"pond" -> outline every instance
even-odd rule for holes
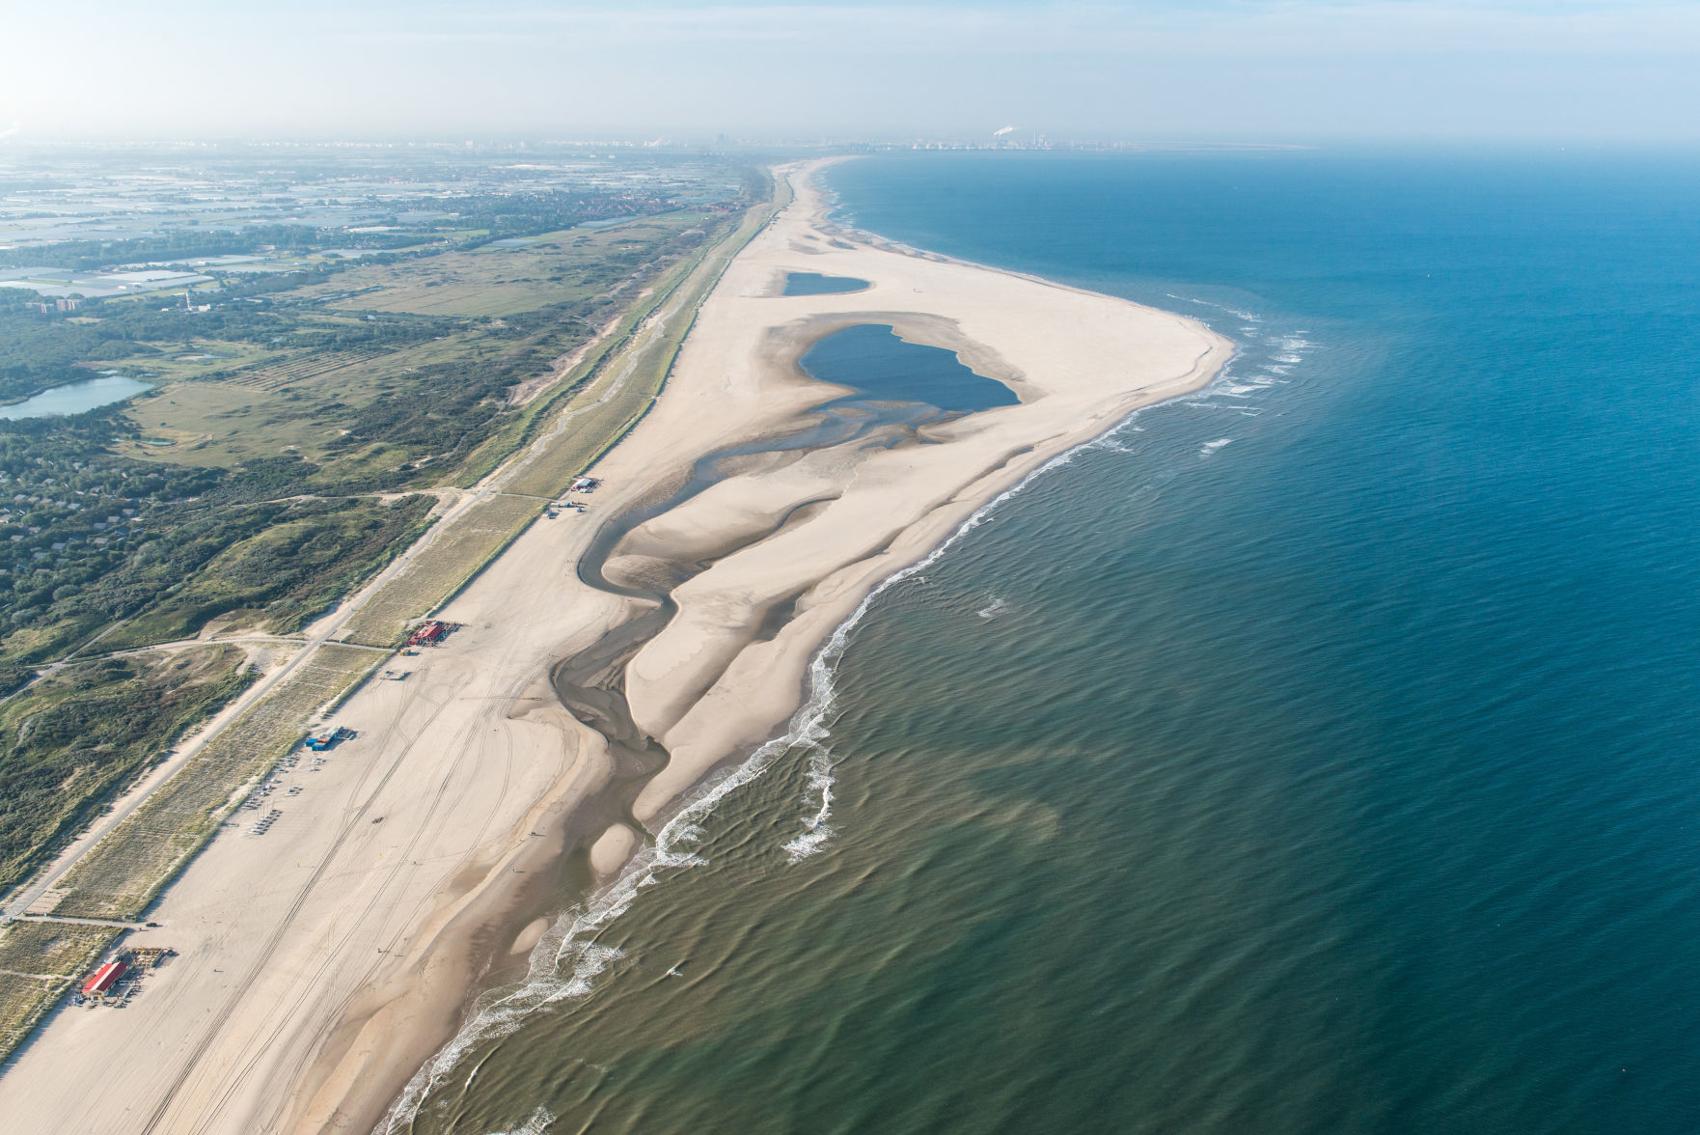
[[[810,272],[788,272],[782,295],[793,296],[848,293],[864,290],[869,287],[868,280]]]
[[[0,420],[13,420],[78,414],[127,399],[150,388],[149,384],[122,375],[112,374],[43,391],[23,401],[0,406]]]
[[[907,342],[897,336],[891,325],[860,324],[824,336],[803,354],[799,363],[805,372],[818,380],[855,388],[862,397],[883,400],[922,402],[950,412],[971,412],[1019,402],[1010,388],[965,366],[951,350]]]

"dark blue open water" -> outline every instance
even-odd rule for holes
[[[558,998],[478,1043],[474,1085],[446,1080],[419,1117],[420,1129],[684,1132],[1692,1133],[1700,1124],[1700,162],[1671,156],[1208,155],[876,157],[835,168],[830,179],[854,221],[898,240],[1188,311],[1241,342],[1242,354],[1210,393],[1154,410],[1005,503],[926,570],[880,595],[839,658],[824,744],[794,748],[704,816],[688,856],[567,949]]]
[[[807,374],[820,381],[854,387],[857,399],[915,401],[951,412],[972,412],[1019,402],[1010,388],[965,366],[952,350],[902,340],[889,324],[868,323],[846,327],[823,336],[803,353],[798,364]]]

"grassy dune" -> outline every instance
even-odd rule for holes
[[[630,430],[656,400],[698,307],[732,259],[782,202],[748,209],[735,226],[723,225],[698,251],[667,269],[647,293],[630,302],[611,334],[522,414],[515,415],[446,479],[455,484],[483,476],[516,450],[522,451],[495,491],[441,527],[400,573],[378,590],[345,629],[345,640],[377,646],[393,645],[409,622],[434,610],[472,579],[540,514],[548,498],[560,492]],[[333,643],[323,645],[285,681],[224,728],[179,771],[88,853],[61,881],[51,909],[60,916],[135,920],[213,835],[237,805],[240,791],[268,771],[301,737],[306,721],[316,710],[347,698],[384,658],[370,649]],[[0,980],[0,1056],[10,1051],[65,990],[70,978],[55,975]],[[112,937],[98,930],[50,947],[78,972]],[[41,953],[37,942],[13,923],[0,938],[0,958]],[[402,290],[382,302],[419,305],[418,293]],[[152,634],[179,625],[163,608]],[[431,290],[431,302],[459,303],[439,288]],[[142,404],[145,417],[156,401]],[[231,549],[235,562],[246,553]]]

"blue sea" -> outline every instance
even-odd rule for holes
[[[667,832],[648,885],[612,897],[568,927],[557,967],[427,1095],[418,1131],[845,1133],[1669,1133],[1700,1132],[1700,166],[1669,154],[1295,151],[1113,155],[985,154],[869,156],[831,170],[842,219],[912,245],[1127,297],[1203,319],[1240,345],[1230,369],[1209,391],[1146,411],[999,504],[932,562],[881,592],[823,661],[817,729],[713,794]]]

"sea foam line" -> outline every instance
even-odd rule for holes
[[[474,1045],[512,1032],[531,1014],[550,1005],[588,996],[595,978],[623,955],[618,949],[599,945],[595,938],[630,907],[640,891],[659,881],[659,872],[707,863],[689,847],[704,834],[701,824],[725,798],[761,776],[780,754],[804,744],[812,749],[807,781],[820,800],[799,834],[782,846],[793,864],[813,855],[829,840],[836,762],[825,742],[831,734],[825,723],[836,700],[835,671],[853,630],[884,591],[921,574],[1007,502],[1047,474],[1094,450],[1129,451],[1117,438],[1125,432],[1141,432],[1136,420],[1145,412],[1182,397],[1135,408],[1109,429],[1052,457],[974,511],[926,557],[891,574],[875,585],[816,653],[809,664],[809,698],[793,716],[785,733],[760,746],[741,764],[702,783],[657,835],[654,843],[641,849],[613,881],[556,920],[529,955],[527,976],[518,984],[481,996],[468,1023],[412,1077],[377,1129],[383,1135],[395,1135],[409,1126],[423,1102]],[[1226,379],[1231,359],[1211,385]],[[573,971],[563,978],[561,968],[571,958]]]
[[[855,626],[863,619],[876,599],[890,587],[916,578],[989,517],[1002,504],[1020,493],[1045,474],[1069,464],[1080,454],[1091,450],[1132,451],[1116,439],[1121,433],[1141,431],[1135,423],[1140,414],[1162,403],[1136,408],[1109,429],[1049,459],[970,514],[945,540],[923,559],[888,576],[871,590],[810,662],[809,701],[796,717],[780,751],[803,742],[811,747],[808,785],[819,797],[813,814],[804,819],[804,831],[786,843],[783,848],[793,864],[818,852],[834,833],[828,822],[831,817],[836,761],[826,743],[831,733],[825,722],[836,699],[835,670]]]
[[[509,1131],[501,1132],[492,1132],[488,1135],[545,1135],[554,1124],[556,1116],[540,1105],[522,1125]]]
[[[860,623],[878,596],[891,587],[917,577],[987,519],[1001,505],[1050,472],[1067,465],[1084,452],[1096,450],[1130,453],[1134,450],[1118,439],[1124,433],[1144,431],[1137,421],[1142,413],[1180,398],[1135,408],[1109,429],[1049,459],[1006,490],[979,507],[926,557],[891,574],[875,586],[816,654],[809,665],[809,697],[804,707],[794,716],[788,734],[757,751],[758,757],[771,747],[760,768],[784,750],[803,743],[811,749],[806,783],[819,798],[812,814],[803,819],[804,830],[782,846],[792,864],[818,853],[834,833],[830,825],[837,760],[826,743],[830,736],[827,719],[836,700],[834,675],[853,628]],[[1235,358],[1230,359],[1202,392],[1208,394],[1237,389],[1230,375]],[[1223,309],[1250,322],[1260,323],[1263,317],[1200,300],[1187,301]],[[1208,456],[1232,440],[1226,438],[1206,443],[1200,456]],[[1267,383],[1255,383],[1251,389],[1267,388]]]
[[[1114,438],[1128,428],[1149,406],[1134,410],[1107,431],[1053,457],[976,510],[926,557],[891,574],[874,586],[810,660],[808,700],[793,716],[786,732],[759,747],[740,765],[703,783],[658,833],[654,843],[641,849],[613,881],[555,921],[529,955],[527,976],[518,984],[484,995],[463,1028],[411,1078],[377,1130],[388,1135],[406,1130],[423,1102],[474,1046],[512,1032],[531,1014],[547,1006],[589,995],[595,978],[623,954],[596,942],[596,937],[630,907],[640,891],[656,882],[662,869],[692,867],[707,862],[690,848],[703,834],[701,824],[722,800],[761,775],[778,755],[803,744],[811,745],[810,787],[819,794],[819,804],[804,822],[804,831],[783,846],[793,863],[813,855],[829,838],[835,778],[825,722],[836,700],[835,669],[853,630],[884,591],[919,575],[987,519],[993,511],[1047,473],[1065,466],[1087,450],[1117,448]],[[564,978],[560,970],[570,959],[573,969]]]
[[[639,892],[656,881],[660,869],[688,867],[707,862],[689,848],[702,834],[700,822],[723,798],[759,775],[771,758],[771,742],[734,770],[703,785],[658,833],[654,843],[642,848],[615,880],[557,919],[529,954],[527,976],[519,983],[481,996],[469,1021],[438,1053],[415,1073],[377,1130],[387,1133],[403,1131],[410,1125],[423,1101],[457,1066],[473,1045],[511,1033],[530,1014],[549,1005],[588,996],[596,978],[624,955],[618,949],[597,943],[597,936],[630,907]],[[561,970],[570,960],[572,970],[563,976]]]
[[[1231,306],[1194,297],[1183,296],[1173,293],[1164,293],[1166,297],[1184,302],[1216,309],[1232,315],[1248,324],[1255,325],[1262,323],[1263,317],[1251,312],[1235,308]]]

